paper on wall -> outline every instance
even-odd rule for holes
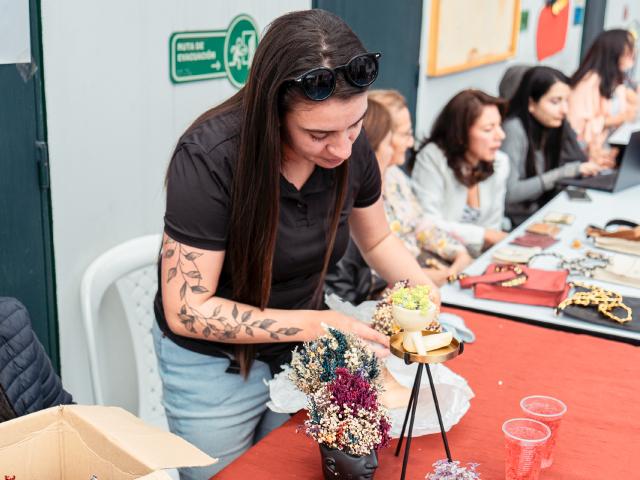
[[[29,0],[0,0],[0,64],[31,63],[31,58],[29,12]]]

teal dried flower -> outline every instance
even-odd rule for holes
[[[322,385],[335,379],[337,369],[345,368],[352,373],[359,371],[369,381],[376,382],[380,373],[378,361],[374,354],[362,340],[352,334],[346,334],[334,328],[328,328],[328,334],[321,337],[314,341],[305,343],[302,348],[294,350],[292,359],[290,378],[303,393],[310,394],[318,390]]]

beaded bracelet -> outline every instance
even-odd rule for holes
[[[592,277],[593,273],[596,269],[606,267],[611,261],[609,256],[601,253],[588,250],[584,256],[568,259],[557,253],[553,252],[543,252],[535,254],[529,259],[528,266],[531,267],[533,259],[547,256],[555,258],[559,260],[558,264],[555,268],[568,270],[571,275],[579,275],[587,277]]]

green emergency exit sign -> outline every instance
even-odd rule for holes
[[[227,77],[232,84],[238,88],[242,87],[246,82],[251,64],[258,42],[258,29],[252,18],[247,15],[239,15],[233,19],[227,30],[180,32],[173,33],[170,38],[170,75],[172,83],[181,83]]]

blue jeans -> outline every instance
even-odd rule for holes
[[[289,419],[289,415],[275,413],[267,408],[266,403],[269,399],[269,391],[264,381],[272,379],[268,364],[258,361],[253,363],[248,380],[240,375],[225,372],[230,363],[228,359],[201,354],[182,348],[166,337],[154,322],[153,331],[154,344],[163,385],[163,402],[171,432],[183,438],[211,456],[219,459],[218,463],[210,467],[180,469],[180,480],[207,480],[271,431]]]

